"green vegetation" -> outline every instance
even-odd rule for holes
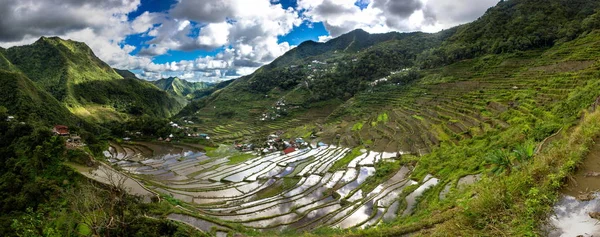
[[[207,147],[205,148],[206,152],[206,155],[213,158],[219,158],[228,156],[232,156],[243,155],[238,151],[233,148],[233,147],[225,145],[220,145],[220,146],[216,148],[212,147]]]
[[[362,129],[363,125],[363,123],[359,122],[358,122],[354,124],[352,128],[352,131],[360,131]]]
[[[276,182],[276,183],[266,188],[259,191],[256,195],[256,199],[263,199],[275,196],[280,194],[287,190],[291,189],[296,186],[296,185],[300,180],[300,178],[294,177],[284,177]]]
[[[354,148],[347,154],[342,158],[336,161],[333,165],[329,170],[330,172],[338,170],[345,169],[350,162],[357,157],[363,154],[364,153],[360,151],[365,148],[361,146],[359,146]]]
[[[155,81],[150,82],[159,88],[175,96],[185,97],[188,98],[192,98],[194,93],[197,91],[203,91],[210,90],[214,86],[212,83],[200,82],[189,82],[185,80],[175,77],[165,78]]]
[[[234,155],[228,158],[229,160],[228,164],[231,165],[232,165],[244,162],[257,156],[247,153],[241,153],[243,154]]]
[[[374,175],[367,178],[361,185],[360,189],[365,193],[369,193],[375,189],[379,185],[384,182],[388,180],[398,172],[402,166],[400,161],[396,160],[391,161],[381,161],[375,164],[376,171]]]
[[[600,2],[585,0],[558,0],[545,2],[534,0],[511,0],[509,1],[501,1],[494,7],[488,10],[484,16],[474,22],[452,29],[455,33],[440,47],[431,49],[420,55],[419,62],[423,67],[432,68],[491,53],[497,54],[551,47],[557,43],[567,42],[577,38],[583,33],[598,29],[598,21],[599,15],[597,10],[600,6]]]
[[[5,71],[0,69],[0,90],[3,96],[0,99],[0,105],[6,106],[11,115],[23,121],[32,121],[50,126],[52,123],[75,124],[78,120],[64,107],[56,99],[46,92],[37,87],[33,82],[21,74],[14,72]]]
[[[0,56],[0,69],[21,73],[21,77],[30,79],[41,90],[47,92],[76,115],[90,122],[123,121],[132,116],[138,116],[144,114],[161,117],[167,117],[173,115],[185,106],[185,101],[181,101],[159,90],[149,83],[130,76],[125,79],[106,64],[96,57],[89,47],[82,43],[69,40],[64,40],[55,37],[51,38],[43,37],[32,45],[12,47],[3,51]]]
[[[475,236],[527,236],[544,235],[540,227],[547,218],[565,180],[577,167],[600,132],[600,111],[590,112],[600,94],[600,2],[588,0],[512,0],[500,2],[477,21],[434,34],[416,33],[369,34],[358,29],[325,43],[306,42],[250,75],[209,88],[172,78],[157,83],[165,92],[125,71],[116,71],[101,61],[84,44],[45,37],[32,45],[0,50],[0,147],[0,235],[8,236],[24,233],[40,236],[107,235],[133,236],[198,235],[194,230],[165,220],[149,218],[146,214],[163,215],[174,211],[172,205],[189,205],[171,196],[164,196],[165,203],[144,204],[117,188],[88,183],[63,163],[91,161],[90,157],[99,157],[111,136],[122,137],[135,130],[151,138],[177,133],[165,119],[181,109],[185,101],[181,96],[196,99],[174,118],[194,120],[193,129],[221,142],[262,141],[266,134],[281,130],[307,137],[319,136],[318,140],[354,148],[331,166],[330,172],[341,170],[362,153],[363,144],[374,151],[402,151],[400,161],[375,163],[376,173],[361,184],[360,189],[366,194],[392,176],[404,165],[411,168],[411,180],[421,180],[430,173],[441,182],[424,192],[411,214],[369,229],[347,230],[321,228],[303,235],[373,236],[428,235]],[[63,138],[51,136],[49,127],[58,123],[74,126],[73,132],[81,133],[88,148],[66,151]],[[217,148],[206,146],[207,155],[213,158],[229,157],[229,164],[239,164],[254,157],[223,145]],[[301,179],[285,177],[255,194],[257,199],[272,197],[296,186]],[[446,184],[455,185],[462,176],[481,173],[482,181],[460,188],[453,186],[443,200],[439,194]],[[299,164],[290,176],[294,176],[318,157],[311,157]],[[404,189],[401,198],[419,186],[413,185]],[[277,116],[262,116],[280,106]],[[544,141],[546,145],[538,152],[535,147]],[[324,196],[334,195],[335,190],[328,189]],[[7,115],[15,115],[14,121],[6,121]],[[118,221],[94,223],[95,219]]]

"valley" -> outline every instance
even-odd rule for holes
[[[360,29],[349,30],[330,39],[279,45],[281,53],[263,56],[261,63],[251,62],[224,45],[214,51],[166,51],[174,55],[202,55],[196,59],[158,65],[150,59],[157,44],[140,49],[120,42],[118,48],[140,54],[146,65],[130,66],[131,71],[116,69],[100,59],[86,43],[44,35],[31,44],[0,49],[0,206],[0,235],[11,236],[111,236],[489,236],[591,236],[600,235],[600,160],[600,47],[600,2],[588,0],[508,0],[499,2],[474,21],[432,33],[414,32],[369,33]],[[179,30],[206,25],[182,21]],[[195,43],[207,41],[201,30],[188,35],[198,35]],[[220,78],[209,82],[183,78]],[[178,68],[186,68],[191,73],[177,75]],[[150,30],[136,37],[154,37]],[[232,62],[218,61],[226,57],[236,57]],[[239,23],[228,19],[225,27]],[[250,70],[240,74],[231,68]]]

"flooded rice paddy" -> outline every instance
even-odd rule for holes
[[[405,187],[420,183],[409,178],[412,171],[404,166],[391,178],[367,193],[361,189],[364,182],[376,173],[375,164],[380,161],[397,158],[398,153],[366,151],[354,159],[343,170],[330,170],[334,163],[344,157],[351,149],[333,146],[299,150],[285,155],[277,153],[255,158],[242,163],[231,165],[227,157],[221,158],[212,158],[205,155],[199,148],[188,145],[144,142],[137,142],[125,144],[113,144],[105,154],[110,163],[119,167],[126,173],[144,185],[143,189],[171,196],[186,203],[186,208],[195,212],[197,216],[211,217],[204,219],[178,214],[170,214],[168,218],[184,222],[204,231],[218,225],[206,220],[218,219],[222,223],[233,223],[261,230],[282,230],[291,229],[303,231],[325,226],[337,228],[367,228],[385,221],[391,221],[399,215],[410,215],[414,206],[425,190],[438,184],[438,179],[431,176],[426,177],[418,188],[407,196],[402,194]],[[270,195],[264,195],[266,190],[278,190]],[[282,185],[289,180],[295,180],[293,185]],[[406,207],[399,203],[407,203]]]

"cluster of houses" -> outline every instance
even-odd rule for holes
[[[156,139],[159,141],[170,142],[175,139],[179,137],[202,138],[202,139],[211,140],[208,134],[201,133],[194,131],[197,130],[186,126],[181,126],[181,125],[170,120],[168,127],[175,129],[172,133],[165,137],[157,137]],[[127,137],[121,138],[125,141],[130,141],[133,139],[130,137],[135,137],[139,138],[145,135],[140,132],[134,132],[126,131]],[[190,120],[183,120],[182,123],[187,124],[194,124],[194,122]]]
[[[372,86],[377,86],[379,84],[383,84],[389,81],[389,76],[386,77],[382,78],[381,78],[374,81],[369,84]],[[404,69],[397,71],[390,72],[390,75],[394,75],[400,73],[405,73],[410,71],[412,69],[408,68],[404,68]],[[397,85],[400,85],[400,83],[397,83]]]
[[[65,145],[69,148],[73,148],[85,146],[80,136],[76,134],[71,134],[68,126],[62,125],[55,125],[52,130],[52,133],[56,136],[64,137],[66,141]]]
[[[253,144],[235,144],[235,148],[243,152],[254,151],[258,153],[263,155],[268,153],[279,152],[283,154],[287,154],[295,151],[299,149],[310,147],[310,144],[302,138],[297,138],[288,140],[281,138],[281,134],[284,133],[280,131],[273,134],[271,134],[267,137],[267,141],[261,146],[257,146]],[[324,145],[323,143],[318,145]]]
[[[275,120],[287,114],[289,105],[288,107],[288,104],[287,106],[285,100],[281,99],[282,100],[277,101],[273,107],[267,112],[262,114],[260,120],[263,121]]]
[[[178,124],[170,120],[169,125],[173,128],[181,130],[184,130],[184,136],[190,137],[193,138],[202,138],[208,140],[210,140],[209,134],[193,132],[191,131],[193,130],[186,126],[181,126]],[[171,133],[169,136],[165,138],[159,137],[158,139],[159,141],[163,141],[170,142],[175,136]],[[194,124],[194,122],[190,120],[183,120],[183,123],[188,124]]]
[[[172,121],[170,121],[169,124],[172,127],[178,129],[184,129],[186,130],[190,128],[184,126],[180,126],[180,125]],[[183,123],[188,124],[194,124],[194,122],[192,121],[187,120],[183,120]]]
[[[208,140],[210,140],[210,136],[208,134],[200,133],[186,133],[188,134],[184,134],[188,137],[196,138],[200,138]],[[169,134],[166,138],[160,137],[157,138],[158,141],[170,142],[177,137],[173,134]]]

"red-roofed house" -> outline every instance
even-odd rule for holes
[[[71,133],[69,133],[69,128],[67,126],[61,125],[55,125],[52,131],[55,135],[63,136],[67,136]]]
[[[283,151],[284,154],[288,154],[297,150],[293,147],[289,147],[284,150]]]

